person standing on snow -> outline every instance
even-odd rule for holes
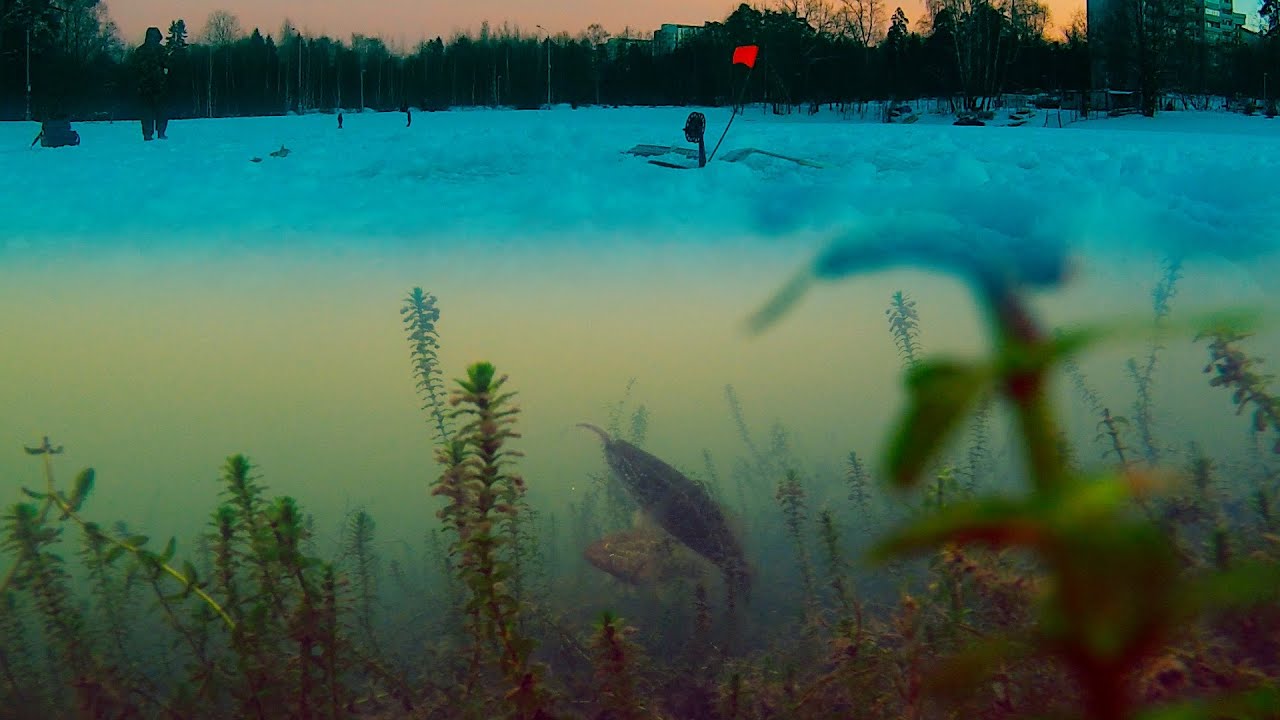
[[[162,35],[158,27],[148,27],[145,42],[134,51],[133,64],[137,79],[139,96],[141,107],[141,127],[144,140],[151,141],[155,132],[160,139],[167,139],[166,132],[168,120],[165,105],[165,99],[167,88],[167,50],[161,45]]]

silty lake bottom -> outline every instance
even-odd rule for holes
[[[736,121],[722,149],[759,148],[819,163],[818,169],[760,155],[684,173],[620,153],[635,143],[680,144],[686,109],[422,113],[405,129],[402,115],[348,114],[341,133],[328,115],[174,122],[168,142],[141,143],[135,123],[79,124],[80,148],[26,151],[33,125],[0,126],[6,171],[20,179],[0,199],[0,439],[5,504],[0,569],[0,716],[15,717],[901,718],[1066,716],[1116,718],[1191,699],[1244,702],[1232,717],[1275,717],[1280,629],[1277,601],[1279,405],[1266,361],[1277,357],[1276,125],[1264,119],[1206,112],[990,128],[883,125],[834,112],[776,118],[754,107]],[[974,268],[1013,280],[1060,259],[1070,271],[1062,282],[1012,286],[988,308]],[[784,286],[824,270],[774,324],[753,333],[749,322]],[[1084,327],[1109,331],[1069,356],[1050,341]],[[1036,320],[1038,340],[995,322],[1022,310]],[[729,111],[704,109],[716,137]]]

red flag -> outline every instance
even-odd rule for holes
[[[757,58],[759,47],[755,45],[747,45],[735,48],[732,60],[732,64],[744,64],[749,68],[753,68]]]

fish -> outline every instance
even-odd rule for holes
[[[751,579],[742,545],[721,508],[705,489],[659,458],[622,439],[611,437],[607,432],[595,425],[580,422],[579,426],[597,434],[603,443],[606,462],[616,477],[645,514],[682,544],[713,563],[742,591],[749,591]]]
[[[696,579],[702,577],[705,562],[664,531],[650,524],[612,533],[595,541],[584,550],[584,558],[595,567],[630,585],[637,586],[652,586],[679,579]]]

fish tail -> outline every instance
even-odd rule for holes
[[[611,438],[607,432],[595,425],[587,423],[578,423],[577,427],[585,428],[597,434],[603,442],[607,443],[611,441]]]

